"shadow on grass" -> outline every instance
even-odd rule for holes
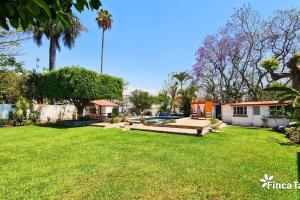
[[[41,127],[49,128],[58,129],[69,129],[80,128],[78,127],[68,127],[57,124],[38,124],[34,126]],[[83,127],[82,125],[81,127]]]
[[[276,138],[269,137],[268,140],[269,140],[276,143],[280,144],[282,146],[300,146],[299,144],[296,144],[289,141],[290,142],[284,142]]]

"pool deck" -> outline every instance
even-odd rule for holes
[[[189,117],[187,118],[185,118],[177,119],[175,123],[168,123],[171,125],[185,126],[189,127],[187,126],[194,127],[202,127],[204,128],[210,125],[210,121],[208,120],[204,120],[206,119],[200,120],[192,119]]]
[[[179,119],[174,123],[170,123],[168,124],[176,126],[174,127],[167,127],[147,126],[146,125],[139,123],[134,123],[134,124],[130,126],[123,123],[112,124],[108,123],[97,123],[90,125],[92,126],[108,128],[121,128],[125,131],[130,130],[137,130],[155,132],[167,133],[176,134],[181,134],[195,136],[201,136],[206,134],[210,129],[209,124],[210,126],[210,121],[208,120],[196,120],[188,118],[181,118],[183,119]],[[197,134],[197,128],[203,128],[202,134],[201,135]]]

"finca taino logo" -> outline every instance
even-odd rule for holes
[[[300,185],[299,181],[295,181],[291,183],[279,183],[273,180],[274,176],[270,175],[264,174],[264,176],[260,181],[262,185],[261,186],[262,188],[271,189],[277,189],[281,190],[292,189],[300,189]]]
[[[269,176],[266,174],[265,174],[263,179],[260,179],[260,182],[262,182],[262,187],[264,188],[268,186],[269,184],[269,182],[270,184],[273,178],[273,176]]]

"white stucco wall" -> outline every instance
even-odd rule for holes
[[[3,118],[7,119],[9,118],[9,114],[12,110],[13,112],[12,104],[0,104],[0,119]]]
[[[77,116],[77,110],[75,106],[73,105],[52,105],[38,104],[34,106],[34,109],[39,111],[40,113],[40,115],[39,120],[43,122],[48,121],[48,117],[51,120],[49,121],[54,122],[58,120],[75,120]]]
[[[222,105],[221,108],[222,121],[228,124],[232,124],[232,116],[233,112],[232,107],[228,104],[224,104],[226,105]]]
[[[290,122],[290,118],[278,118],[274,119],[273,117],[270,117],[269,110],[269,106],[260,106],[260,115],[253,115],[253,106],[247,106],[247,117],[237,117],[233,116],[233,107],[228,104],[225,105],[222,105],[222,118],[225,123],[242,126],[254,126],[261,127],[263,124],[262,118],[265,117],[263,116],[267,117],[267,121],[266,125],[267,127],[286,126]]]

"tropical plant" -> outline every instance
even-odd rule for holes
[[[45,37],[50,41],[49,52],[49,71],[51,71],[55,69],[56,65],[56,52],[57,48],[60,52],[60,41],[62,40],[65,46],[71,49],[74,46],[76,37],[79,37],[81,31],[86,31],[85,27],[82,24],[78,18],[72,15],[67,15],[66,18],[68,18],[70,22],[70,26],[66,27],[63,26],[55,21],[51,20],[46,22],[44,22],[40,20],[36,20],[34,21],[34,25],[32,29],[34,42],[39,46],[43,45],[42,44],[42,40],[43,36],[47,36]]]
[[[271,91],[278,92],[278,97],[280,98],[280,102],[283,102],[288,100],[292,100],[293,102],[293,104],[292,104],[294,111],[293,109],[292,118],[294,122],[300,123],[300,91],[298,91],[294,89],[282,86],[274,86],[272,87],[266,88],[265,91]]]
[[[191,104],[192,100],[188,89],[184,90],[182,90],[181,93],[181,100],[182,104],[180,108],[180,110],[183,114],[185,116],[190,116],[191,112]]]
[[[100,9],[102,10],[98,11],[98,15],[96,19],[98,25],[102,30],[102,35],[101,52],[101,70],[100,72],[102,75],[103,71],[103,63],[104,45],[104,34],[106,30],[110,30],[112,26],[113,21],[112,16],[107,10]]]
[[[93,71],[87,70],[81,67],[72,66],[70,67],[65,67],[55,71],[45,73],[43,76],[43,92],[44,96],[50,98],[54,98],[57,100],[67,100],[71,102],[76,106],[79,118],[82,118],[84,109],[92,100],[101,99],[121,99],[123,90],[123,80],[119,78],[106,75],[100,75]]]
[[[17,100],[14,106],[15,108],[14,112],[13,110],[12,118],[14,121],[14,125],[18,126],[21,125],[26,125],[28,123],[30,110],[30,104],[24,97],[20,96]]]
[[[170,112],[169,107],[170,101],[170,97],[168,95],[167,91],[164,90],[160,92],[159,93],[154,99],[154,103],[156,104],[160,104],[160,106],[158,112],[161,113],[168,113]]]
[[[139,90],[134,90],[129,97],[129,101],[133,104],[134,108],[134,111],[143,118],[144,112],[146,109],[151,108],[151,107],[153,100],[153,99],[148,92]]]
[[[46,24],[50,21],[54,21],[65,28],[71,26],[72,22],[68,16],[73,14],[71,13],[76,10],[81,13],[85,8],[91,10],[95,9],[98,10],[101,5],[100,0],[70,0],[66,1],[58,0],[28,0],[24,1],[6,0],[2,0],[0,6],[1,13],[0,18],[0,26],[9,31],[9,25],[16,29],[20,26],[25,30],[33,24],[35,24],[35,20],[37,19],[41,20],[41,22]]]

